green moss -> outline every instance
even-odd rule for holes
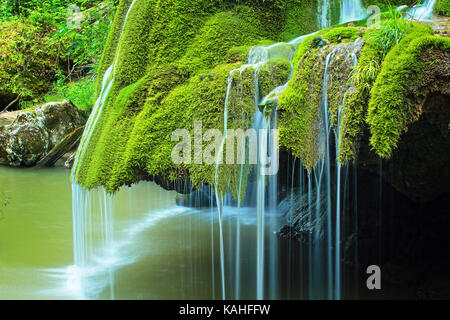
[[[317,0],[290,0],[288,1],[283,1],[283,8],[285,12],[286,20],[286,25],[284,30],[280,36],[280,40],[285,41],[290,41],[296,37],[305,34],[312,33],[318,29],[316,14],[316,10]]]
[[[307,37],[299,44],[299,45],[292,60],[292,63],[295,69],[297,69],[297,65],[298,67],[300,61],[305,55],[309,50],[313,48],[314,40],[315,39],[321,35],[312,35]]]
[[[341,125],[340,148],[340,154],[339,159],[342,164],[355,159],[357,155],[359,147],[359,141],[366,127],[366,121],[368,110],[368,106],[373,86],[380,72],[384,54],[372,33],[381,32],[377,28],[369,31],[364,35],[365,44],[362,50],[355,73],[350,77],[350,81],[354,84],[354,90],[352,94],[348,96]],[[432,34],[431,29],[427,26],[420,24],[413,23],[408,31],[410,35],[401,43],[406,45],[412,39],[418,37]]]
[[[77,174],[77,182],[88,188],[104,185],[112,193],[122,185],[133,183],[146,176],[156,176],[163,175],[171,179],[182,178],[189,174],[195,186],[214,182],[215,165],[193,165],[175,166],[171,159],[172,148],[176,143],[171,141],[171,135],[174,130],[181,128],[192,130],[194,121],[202,121],[204,128],[214,128],[223,129],[223,114],[227,82],[230,71],[241,66],[247,58],[251,46],[274,43],[263,39],[280,39],[283,32],[291,27],[290,12],[299,8],[291,6],[285,7],[278,0],[268,1],[244,1],[238,6],[234,1],[174,0],[137,0],[124,26],[124,19],[130,1],[122,0],[120,4],[103,54],[97,91],[104,71],[117,59],[113,89],[105,104]],[[229,107],[229,127],[247,128],[255,109],[254,92],[254,70],[247,68],[234,75]],[[274,60],[260,70],[263,92],[270,90],[287,78],[290,65],[286,60]],[[231,188],[237,196],[236,182],[238,175],[235,166],[222,165],[220,187],[222,191]],[[300,27],[294,32],[303,33]],[[273,85],[269,84],[269,77]]]
[[[373,84],[378,76],[382,59],[379,51],[373,48],[370,44],[366,43],[362,50],[356,69],[350,79],[354,87],[354,92],[348,96],[343,112],[343,117],[341,121],[341,132],[340,141],[339,160],[341,164],[354,160],[356,157],[359,137],[362,135],[365,125],[365,120],[367,113],[367,106]]]
[[[420,106],[427,94],[428,88],[420,88],[420,83],[429,70],[436,69],[441,62],[437,59],[427,64],[422,62],[422,55],[430,48],[440,50],[448,54],[450,47],[450,39],[432,36],[424,32],[413,32],[400,42],[386,57],[382,65],[382,69],[374,85],[369,104],[367,121],[370,127],[371,136],[370,143],[380,157],[390,158],[398,143],[402,134],[408,127],[421,113]]]
[[[256,44],[265,34],[261,32],[252,24],[251,14],[249,17],[244,16],[240,17],[236,12],[222,12],[215,15],[208,20],[193,41],[189,46],[185,55],[180,61],[190,72],[195,73],[200,71],[204,71],[209,69],[221,61],[227,54],[231,48],[246,44]],[[242,54],[242,48],[247,48],[240,46]]]
[[[437,14],[446,16],[450,16],[450,0],[437,0],[437,2],[434,10]]]
[[[323,38],[335,43],[340,42],[347,39],[350,40],[354,40],[358,38],[360,33],[359,29],[355,27],[336,27],[338,28],[333,28],[326,32],[320,32],[323,33]]]
[[[303,57],[298,57],[298,65],[294,65],[295,71],[293,76],[286,89],[279,98],[279,109],[282,110],[280,121],[280,146],[292,152],[294,156],[300,158],[305,168],[310,169],[314,168],[318,157],[317,150],[317,139],[320,101],[321,97],[324,71],[324,57],[326,53],[323,48],[307,50]]]
[[[257,70],[258,77],[259,81],[259,87],[260,91],[259,96],[264,97],[268,95],[272,90],[284,84],[288,81],[291,70],[292,69],[291,64],[288,60],[284,59],[277,58],[271,59]]]
[[[79,174],[79,181],[88,186],[93,187],[106,184],[110,179],[109,174],[113,169],[117,162],[122,158],[137,116],[141,113],[146,101],[150,101],[157,105],[164,99],[175,86],[183,82],[184,79],[175,65],[169,65],[167,66],[153,69],[144,77],[134,84],[127,87],[120,91],[120,92],[115,100],[111,99],[106,104],[103,116],[104,120],[99,122],[100,127],[95,130],[81,168]],[[114,104],[114,108],[108,107]]]

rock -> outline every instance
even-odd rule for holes
[[[60,159],[66,154],[75,148],[78,144],[80,140],[83,133],[84,127],[81,127],[76,129],[68,135],[60,142],[42,159],[37,163],[37,167],[43,168],[46,167],[52,167]],[[65,160],[64,165],[65,167]]]
[[[0,165],[21,166],[33,166],[70,133],[84,125],[86,121],[84,113],[75,107],[70,101],[66,101],[46,104],[32,111],[28,111],[18,114],[12,124],[0,127]]]
[[[76,151],[74,150],[63,155],[54,165],[54,167],[66,169],[71,169],[73,165],[76,153]]]

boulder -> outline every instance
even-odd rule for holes
[[[80,127],[75,130],[68,135],[61,141],[44,157],[37,163],[37,167],[41,168],[50,167],[54,166],[61,158],[69,153],[76,148],[82,136],[85,127]],[[69,159],[65,159],[63,167],[66,167],[65,163]]]
[[[46,155],[60,142],[68,135],[84,125],[86,121],[86,117],[84,113],[78,109],[69,101],[65,101],[46,104],[32,111],[21,112],[10,125],[0,127],[0,165],[8,165],[17,167],[22,166],[33,166]]]

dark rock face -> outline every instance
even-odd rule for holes
[[[86,117],[83,112],[77,109],[70,101],[67,100],[62,102],[46,104],[33,111],[24,112],[18,115],[12,124],[6,126],[0,127],[0,165],[18,166],[33,166],[41,159],[56,145],[68,135],[76,129],[82,127],[86,121]]]
[[[423,113],[417,121],[410,125],[407,132],[402,136],[397,149],[390,160],[383,160],[382,175],[386,182],[413,201],[420,203],[432,201],[450,192],[450,186],[448,182],[450,178],[450,133],[449,129],[450,109],[450,95],[435,93],[426,98],[423,104]],[[364,169],[374,173],[378,173],[379,160],[369,148],[367,141],[362,141],[359,157],[359,165]],[[364,140],[368,139],[366,134]]]

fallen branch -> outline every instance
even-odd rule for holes
[[[2,112],[8,112],[8,109],[12,106],[17,102],[18,102],[21,96],[22,95],[18,95],[16,99],[7,105],[6,108],[3,109]]]
[[[75,130],[68,135],[60,142],[42,159],[37,163],[36,167],[41,168],[52,167],[65,153],[69,152],[75,148],[81,139],[83,133],[84,127],[80,127]]]

